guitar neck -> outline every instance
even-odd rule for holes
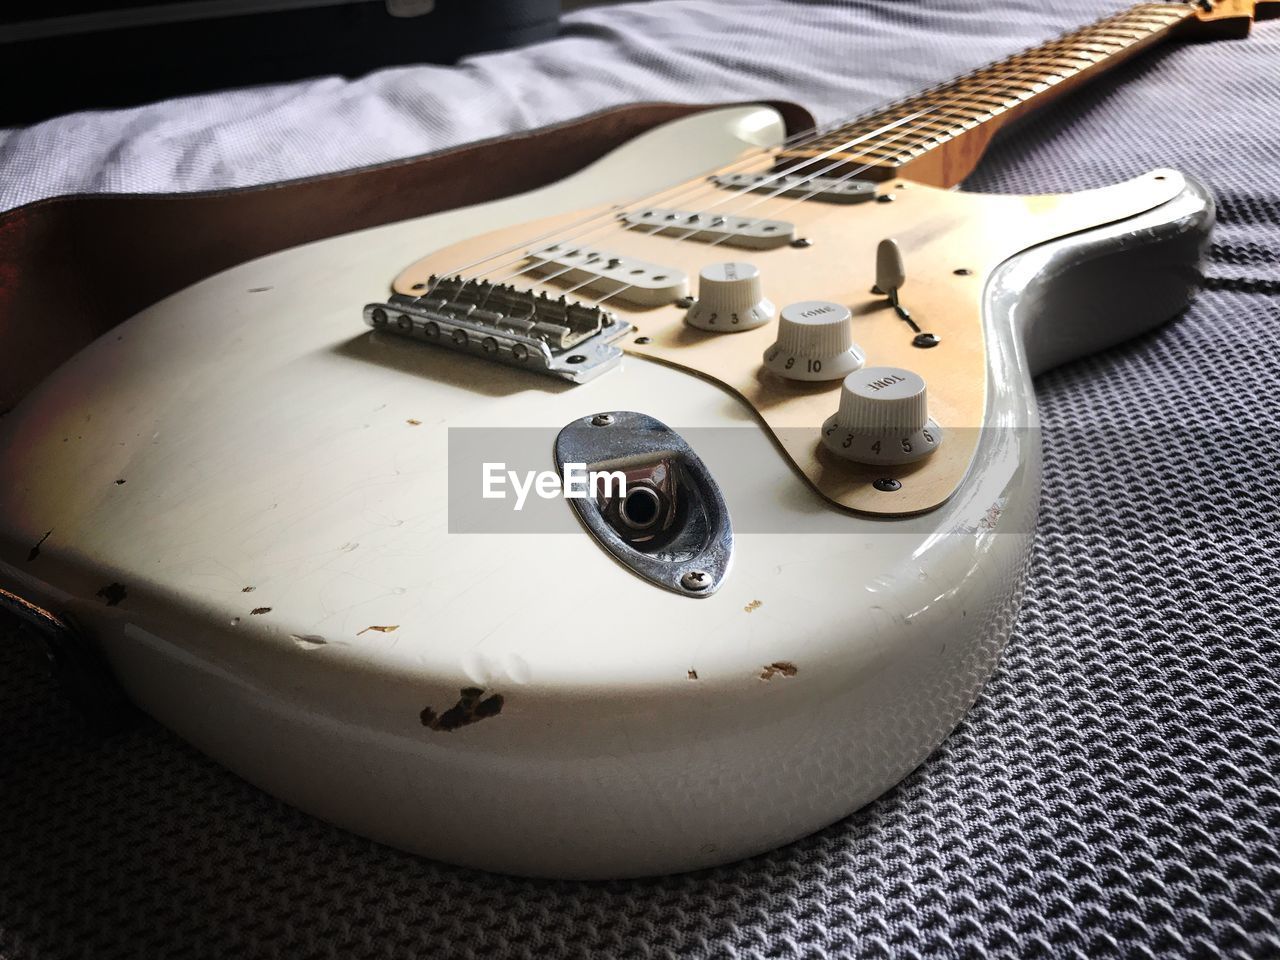
[[[973,170],[996,130],[1164,40],[1189,21],[1198,21],[1197,8],[1191,4],[1140,3],[1129,9],[901,101],[831,131],[797,149],[784,149],[778,157],[782,167],[799,163],[838,166],[833,172],[843,176],[855,168],[859,177],[876,181],[901,176],[932,185],[950,187],[959,183]]]

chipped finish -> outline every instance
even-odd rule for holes
[[[118,582],[113,582],[99,589],[95,595],[103,600],[107,606],[116,607],[127,598],[127,591],[124,585]]]
[[[254,616],[263,615],[272,612],[272,607],[267,606],[255,607],[249,613]]]
[[[440,715],[435,710],[428,706],[421,711],[419,717],[423,726],[435,731],[450,732],[490,717],[497,716],[503,708],[505,701],[502,695],[494,694],[484,698],[485,689],[472,687],[462,689],[457,703]]]
[[[39,556],[41,547],[53,532],[51,528],[32,546],[28,553],[26,558],[27,562],[34,561]]]
[[[743,607],[744,612],[751,613],[758,609],[763,605],[761,600],[754,599]]]
[[[693,669],[689,669],[687,672],[687,679],[691,681],[695,681],[699,679],[697,671]]]
[[[357,637],[371,631],[382,633],[390,633],[399,629],[399,624],[394,625],[370,625],[357,632]]]
[[[793,677],[797,674],[798,670],[795,664],[787,661],[778,661],[765,665],[759,676],[762,681],[767,681],[771,680],[776,676],[788,677]]]

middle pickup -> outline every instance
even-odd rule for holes
[[[629,228],[656,234],[669,234],[681,239],[713,242],[750,249],[765,249],[786,245],[796,237],[796,226],[786,221],[752,218],[711,211],[700,212],[659,208],[647,208],[622,214],[620,218]]]

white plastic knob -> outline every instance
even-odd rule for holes
[[[842,384],[838,411],[822,425],[822,443],[833,453],[841,458],[868,464],[900,464],[916,461],[932,453],[942,441],[943,431],[928,413],[927,390],[923,377],[911,371],[892,367],[867,367],[847,376]]]
[[[685,321],[694,327],[713,332],[734,332],[748,330],[761,326],[774,318],[775,306],[763,296],[760,273],[757,267],[748,262],[727,262],[711,264],[703,268],[699,277],[698,299],[688,308]]]
[[[764,367],[785,378],[806,381],[819,381],[840,379],[862,366],[866,359],[862,351],[853,341],[849,310],[842,305],[823,301],[802,301],[785,306],[780,315],[777,340],[764,354]]]

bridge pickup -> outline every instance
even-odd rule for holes
[[[737,216],[727,213],[686,211],[660,208],[651,208],[624,214],[621,218],[628,226],[656,234],[673,234],[682,239],[721,242],[733,246],[755,249],[766,249],[785,245],[795,239],[796,227],[790,222]]]
[[[615,254],[589,246],[581,246],[570,243],[552,244],[526,253],[533,260],[532,269],[542,274],[544,279],[577,289],[587,289],[603,298],[612,297],[642,306],[663,306],[689,294],[687,275],[678,270]]]
[[[364,320],[371,327],[444,348],[471,353],[485,359],[579,383],[586,382],[615,365],[623,354],[615,342],[632,330],[632,326],[601,307],[581,304],[477,280],[445,279],[429,277],[427,293],[418,298],[395,293],[388,302],[365,305]]]
[[[764,192],[780,196],[795,197],[823,202],[849,204],[865,202],[875,198],[875,186],[874,182],[836,177],[811,177],[762,173],[752,174],[740,173],[714,176],[712,180],[716,185],[724,188]]]

